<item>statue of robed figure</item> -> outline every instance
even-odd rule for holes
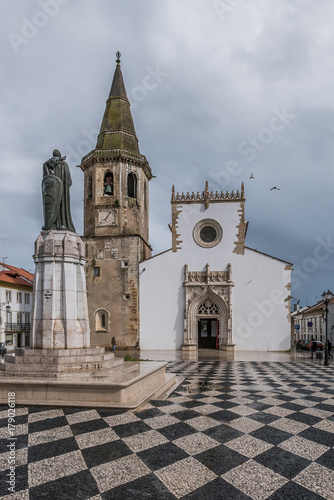
[[[66,157],[61,157],[59,150],[53,150],[53,157],[46,161],[43,165],[43,175],[42,186],[43,200],[44,222],[43,230],[48,230],[52,229],[61,230],[66,230],[75,232],[70,210],[70,187],[72,183],[70,171],[68,165],[65,161]]]

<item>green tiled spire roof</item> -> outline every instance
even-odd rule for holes
[[[109,96],[106,102],[106,107],[96,145],[96,150],[105,150],[122,149],[136,154],[140,154],[138,142],[130,109],[130,104],[126,92],[120,65],[120,52],[117,53],[116,67]]]

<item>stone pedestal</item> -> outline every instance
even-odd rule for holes
[[[36,241],[34,259],[36,264],[31,342],[32,349],[16,349],[14,355],[5,355],[4,363],[0,363],[0,404],[6,404],[8,399],[8,392],[15,392],[16,404],[50,405],[100,407],[112,407],[128,409],[136,408],[152,398],[164,398],[181,383],[183,379],[164,372],[167,363],[155,362],[135,362],[125,363],[123,359],[115,358],[114,353],[106,353],[104,348],[91,348],[84,264],[85,264],[84,246],[79,236],[74,232],[50,230],[42,232]]]
[[[34,285],[34,301],[33,306],[31,344],[32,348],[47,349],[59,349],[90,348],[90,330],[89,325],[85,273],[85,255],[83,242],[77,234],[72,232],[51,230],[52,231],[42,231],[35,243],[35,250],[34,259],[36,266]]]

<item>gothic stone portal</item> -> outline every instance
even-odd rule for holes
[[[188,265],[185,265],[185,282],[184,280],[185,296],[184,341],[181,349],[185,351],[201,348],[228,350],[234,350],[234,345],[232,339],[232,288],[234,285],[231,279],[231,264],[228,264],[227,271],[210,271],[208,263],[205,271],[188,271]]]

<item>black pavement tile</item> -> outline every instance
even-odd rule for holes
[[[148,419],[146,418],[151,418],[165,415],[165,413],[158,408],[150,408],[145,410],[145,409],[140,411],[134,412],[137,417],[143,420]]]
[[[254,401],[253,403],[249,403],[244,406],[246,406],[255,410],[262,412],[267,409],[271,407],[271,405],[265,404],[263,402],[262,404],[260,400],[258,401]],[[249,397],[247,394],[247,398],[249,399]]]
[[[332,448],[318,458],[316,461],[316,462],[325,467],[330,468],[328,469],[334,470],[334,449]]]
[[[196,460],[200,461],[204,465],[213,472],[219,476],[240,465],[248,460],[248,458],[229,448],[221,444],[221,445],[196,455]]]
[[[176,498],[154,474],[150,474],[143,477],[112,489],[101,494],[102,500],[141,500],[139,499],[148,500],[173,500]]]
[[[99,494],[99,491],[95,481],[91,474],[88,470],[84,470],[73,475],[61,478],[57,480],[42,484],[38,486],[30,488],[29,493],[29,500],[53,499],[70,500],[76,499],[85,500]]]
[[[117,409],[113,409],[109,408],[103,409],[98,408],[97,410],[96,408],[97,413],[103,418],[111,416],[113,416],[121,414],[126,413],[126,411]]]
[[[308,466],[311,464],[311,461],[305,459],[278,447],[273,447],[265,452],[253,458],[253,460],[281,475],[288,479],[292,479]]]
[[[334,434],[312,427],[305,430],[297,435],[304,438],[329,447],[333,447],[334,445]]]
[[[297,398],[294,397],[285,395],[286,394],[275,394],[274,398],[275,397],[277,399],[288,402],[293,400]]]
[[[28,445],[28,434],[23,434],[18,436],[14,436],[12,437],[16,437],[15,442],[15,448],[18,449],[26,448]],[[10,441],[11,440],[4,439],[0,439],[0,454],[3,453],[8,452],[9,448],[7,446]]]
[[[174,417],[175,417],[181,421],[183,421],[198,417],[200,414],[196,411],[189,409],[184,409],[186,410],[176,412],[171,415]]]
[[[101,417],[100,419],[96,419],[78,423],[70,425],[71,430],[74,436],[81,434],[95,431],[101,429],[110,427],[109,426]]]
[[[28,449],[28,463],[30,463],[53,457],[74,451],[79,449],[76,441],[73,437],[69,437],[71,438],[61,439],[54,441],[45,443],[34,446],[30,446]]]
[[[38,413],[46,411],[55,410],[60,410],[64,411],[64,408],[45,406],[29,406],[28,409],[29,416],[31,414]]]
[[[17,425],[24,424],[28,422],[28,414],[24,415],[16,415],[12,418],[14,418],[14,421],[9,421],[8,417],[1,419],[0,420],[0,428],[6,428],[8,424],[9,423],[10,423],[15,426]]]
[[[313,395],[314,391],[311,391],[313,392],[309,394],[311,395],[308,395],[307,399],[313,402],[315,402],[319,404],[323,401],[329,398],[326,397],[316,396]],[[315,407],[317,407],[316,405]]]
[[[194,428],[187,424],[183,422],[178,422],[180,423],[173,424],[159,429],[159,433],[161,434],[171,441],[172,441],[178,438],[183,437],[187,435],[193,434],[197,432]]]
[[[28,488],[28,465],[24,465],[20,466],[15,466],[15,492],[19,492]],[[10,473],[10,469],[0,472],[0,492],[3,496],[0,498],[5,498],[5,496],[13,494],[13,492],[7,489],[12,486],[8,482],[10,479],[8,475],[6,475]]]
[[[288,439],[292,437],[292,434],[286,432],[276,428],[266,425],[265,426],[251,432],[250,435],[273,445],[277,445]]]
[[[251,500],[251,497],[243,493],[237,489],[232,485],[221,478],[218,478],[195,490],[191,493],[182,497],[182,500]]]
[[[165,444],[148,449],[137,453],[138,457],[153,471],[154,471],[172,464],[189,456],[186,452],[179,447],[174,444],[175,443],[165,443]]]
[[[61,410],[63,410],[64,415],[71,415],[77,413],[86,412],[84,411],[90,410],[90,408],[84,407],[65,407]]]
[[[259,411],[259,412],[249,415],[246,416],[251,419],[264,424],[268,424],[273,422],[282,417],[275,415],[274,415],[267,413]]]
[[[220,410],[222,411],[215,412],[211,414],[210,413],[210,417],[214,419],[223,423],[225,423],[233,420],[237,418],[240,418],[240,415],[236,413],[231,412],[227,410]]]
[[[239,404],[237,403],[232,402],[228,400],[226,400],[219,402],[215,402],[214,405],[215,406],[218,408],[220,408],[226,410],[230,409],[234,407],[239,406]]]
[[[168,406],[172,404],[174,404],[169,400],[150,400],[150,404],[153,406],[157,407]]]
[[[321,421],[323,419],[309,414],[298,412],[287,415],[285,418],[309,425],[314,425]]]
[[[124,442],[120,440],[116,440],[111,442],[80,450],[84,458],[88,468],[94,467],[104,463],[113,461],[133,453],[130,449]]]
[[[237,438],[243,435],[244,433],[227,425],[223,424],[203,431],[202,432],[211,438],[221,443],[224,443]]]
[[[49,418],[35,422],[32,422],[28,424],[28,428],[29,434],[32,433],[39,432],[52,429],[57,428],[64,426],[68,426],[68,422],[64,415],[60,417],[50,418]]]
[[[125,424],[114,426],[112,428],[117,434],[120,438],[123,438],[131,436],[140,433],[146,432],[151,430],[153,429],[149,426],[143,421],[139,420],[139,421],[132,422]]]
[[[329,405],[324,403],[318,403],[312,408],[317,409],[318,409],[326,411],[333,413],[334,413],[334,409],[333,405]]]
[[[281,405],[278,405],[282,408],[284,408],[296,412],[300,411],[306,408],[305,407],[294,403],[292,403],[288,402]],[[276,399],[276,396],[275,397]]]
[[[270,497],[267,497],[267,500],[323,500],[327,497],[320,496],[305,488],[292,481],[290,481],[282,487],[274,492]]]
[[[187,401],[182,403],[182,407],[183,406],[186,408],[193,408],[201,406],[203,406],[205,403],[198,401],[195,399],[190,400],[192,401]],[[201,396],[202,398],[202,395]]]

